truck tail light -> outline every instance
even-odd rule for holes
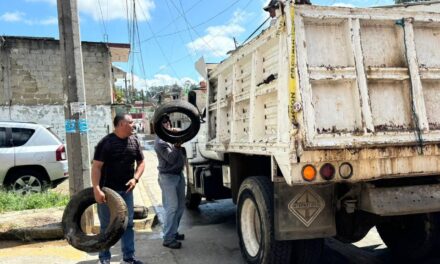
[[[351,164],[347,162],[345,162],[341,164],[339,168],[339,173],[341,177],[341,178],[345,179],[349,179],[353,174],[353,168]]]
[[[313,181],[316,177],[316,170],[314,166],[312,165],[305,165],[302,170],[302,176],[304,180],[309,181]]]
[[[328,163],[326,163],[321,167],[320,172],[320,174],[322,178],[326,180],[330,180],[334,178],[335,174],[335,168],[332,164]]]
[[[65,147],[64,145],[61,145],[57,148],[56,153],[56,161],[59,161],[66,160],[66,156]]]

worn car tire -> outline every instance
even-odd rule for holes
[[[138,205],[135,205],[134,208],[134,214],[133,219],[144,219],[148,217],[148,211],[149,211],[147,207]]]
[[[158,137],[167,142],[172,143],[182,143],[186,142],[190,140],[197,135],[200,128],[200,119],[198,109],[193,105],[188,102],[180,100],[177,100],[164,104],[157,108],[155,112],[153,117],[153,121],[154,129]],[[180,131],[173,131],[165,129],[162,124],[162,121],[165,115],[173,113],[177,113],[181,113],[187,116],[191,121],[190,127]]]
[[[92,188],[88,188],[81,191],[72,197],[64,211],[62,219],[62,224],[64,235],[69,244],[82,251],[89,252],[97,252],[108,249],[118,241],[127,227],[128,221],[128,211],[126,203],[118,193],[111,189],[105,187],[101,189],[105,193],[107,202],[106,203],[110,211],[110,219],[109,224],[105,232],[95,235],[88,235],[84,233],[81,227],[81,216],[88,207],[96,202],[94,196]]]
[[[427,214],[422,214],[390,217],[389,221],[377,225],[377,230],[380,236],[392,253],[395,258],[406,261],[411,261],[422,260],[435,253],[440,245],[440,213],[429,213]]]

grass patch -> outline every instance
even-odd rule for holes
[[[55,192],[51,192],[49,191],[41,193],[26,195],[25,196],[9,192],[0,191],[0,213],[11,211],[17,211],[31,209],[38,209],[45,208],[58,207],[67,205],[69,199],[69,195],[62,194]]]

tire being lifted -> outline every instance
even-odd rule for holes
[[[157,108],[154,114],[153,119],[154,129],[158,137],[167,142],[172,143],[182,143],[186,142],[190,140],[197,135],[200,128],[200,121],[199,112],[197,108],[193,105],[188,102],[180,100],[177,100],[164,104]],[[190,127],[180,131],[173,131],[163,128],[162,121],[165,115],[173,113],[177,113],[181,113],[187,116],[191,121]]]
[[[84,233],[81,227],[81,216],[88,207],[96,202],[94,196],[92,187],[85,189],[79,192],[71,198],[63,213],[62,224],[64,235],[69,244],[79,250],[87,252],[97,252],[108,249],[118,241],[127,227],[128,221],[128,211],[126,203],[118,193],[111,189],[105,187],[101,189],[106,194],[107,205],[110,211],[110,222],[105,232],[97,235],[88,235]]]

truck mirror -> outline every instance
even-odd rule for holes
[[[188,102],[195,106],[196,108],[197,106],[196,102],[197,96],[195,91],[189,91],[188,94]]]

